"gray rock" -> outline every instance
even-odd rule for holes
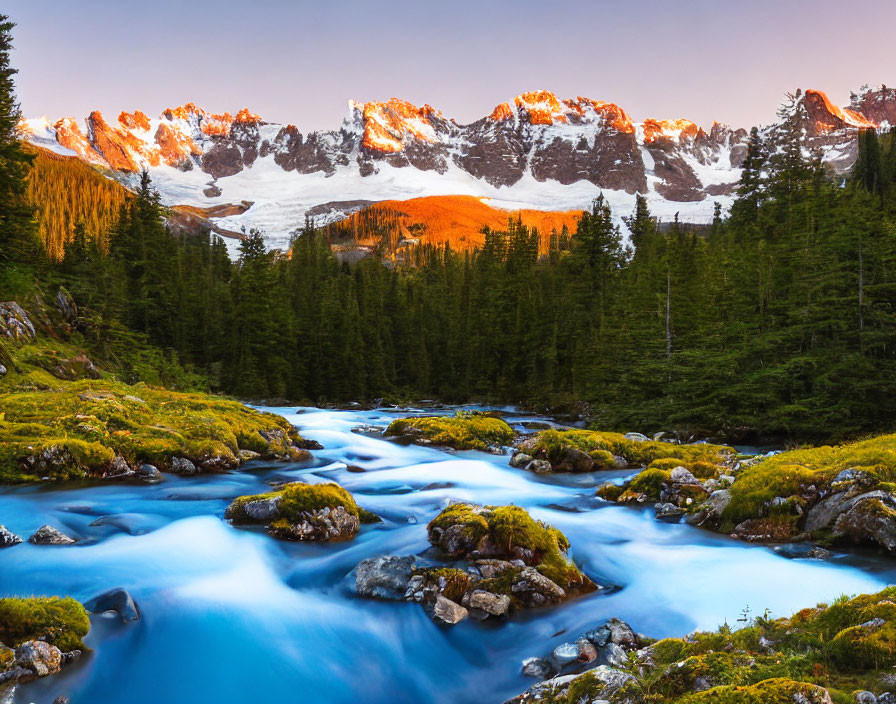
[[[522,664],[522,669],[521,671],[524,676],[531,677],[541,680],[547,679],[557,674],[557,668],[550,660],[543,658],[532,657],[524,660]]]
[[[438,622],[444,623],[448,625],[454,625],[465,619],[469,614],[468,610],[455,602],[450,600],[439,593],[432,607],[432,618]]]
[[[513,594],[527,605],[532,606],[538,606],[552,602],[558,602],[566,598],[566,592],[557,584],[537,571],[534,567],[525,567],[516,577],[511,587]]]
[[[688,470],[681,466],[679,466],[672,469],[670,473],[670,481],[675,484],[686,484],[691,485],[700,484],[699,480]]]
[[[837,518],[833,527],[833,536],[847,538],[855,542],[874,542],[890,551],[896,551],[896,503],[892,495],[882,498],[863,495],[851,503]],[[882,492],[871,492],[876,494]]]
[[[529,463],[525,468],[527,471],[531,471],[537,473],[548,473],[554,470],[549,461],[537,459]]]
[[[140,616],[138,608],[130,594],[124,588],[115,588],[101,594],[84,603],[84,607],[91,613],[104,613],[112,611],[118,613],[122,622],[126,623],[138,620]]]
[[[342,506],[328,507],[309,512],[302,513],[301,518],[290,525],[284,526],[279,522],[275,522],[268,525],[267,532],[274,537],[285,540],[306,541],[322,541],[343,540],[354,536],[360,528],[360,519]]]
[[[684,509],[680,508],[674,504],[668,502],[664,503],[659,503],[655,504],[656,516],[659,519],[677,519],[685,513]]]
[[[524,696],[515,698],[512,702],[565,701],[567,693],[575,680],[585,674],[596,679],[601,685],[596,698],[589,700],[589,704],[599,704],[610,698],[626,684],[635,680],[634,675],[602,665],[598,667],[577,675],[566,675],[539,682],[529,688]]]
[[[890,692],[884,692],[877,696],[877,704],[896,704],[896,695]]]
[[[358,594],[363,597],[400,600],[404,597],[416,565],[415,557],[382,556],[366,559],[359,563],[355,570],[355,583]]]
[[[475,590],[470,594],[468,607],[471,609],[477,609],[493,616],[503,616],[507,614],[510,608],[511,603],[510,598],[506,595],[499,595],[483,590]]]
[[[628,658],[625,650],[618,644],[611,642],[599,651],[600,664],[614,667],[625,667],[628,663]]]
[[[135,472],[123,457],[116,455],[105,472],[105,477],[112,479],[123,479],[134,476]]]
[[[53,700],[53,704],[70,704],[70,700],[67,696],[63,695],[60,695]]]
[[[70,545],[75,543],[76,541],[50,525],[43,525],[29,539],[30,543],[38,545]]]
[[[252,461],[261,457],[260,453],[251,450],[245,449],[240,449],[238,454],[241,461],[244,462]]]
[[[281,500],[281,494],[273,497],[264,499],[260,499],[243,504],[243,509],[249,517],[260,522],[269,522],[275,520],[280,517],[279,505]]]
[[[638,442],[649,442],[650,438],[643,434],[635,432],[629,432],[624,435],[625,438],[631,441]]]
[[[492,579],[515,567],[514,563],[504,560],[490,559],[484,560],[476,560],[475,566],[480,576],[486,579]]]
[[[174,457],[171,461],[170,471],[175,474],[186,476],[191,476],[197,474],[199,470],[193,462],[186,458],[178,457]]]
[[[22,542],[22,539],[7,529],[2,525],[0,525],[0,549],[10,547],[18,544]]]
[[[578,473],[583,473],[593,471],[594,467],[594,462],[588,454],[576,447],[568,446],[563,449],[557,462],[552,463],[554,471]]]
[[[159,469],[153,465],[149,464],[143,464],[138,467],[137,473],[140,478],[149,481],[161,480],[161,473]]]
[[[2,364],[0,364],[0,378],[1,378],[7,375],[8,371],[6,367]]]
[[[623,470],[628,468],[629,464],[628,460],[623,457],[618,455],[614,455],[613,458],[614,464],[614,468],[618,470]]]
[[[19,676],[18,680],[24,682],[59,672],[62,666],[62,653],[57,647],[43,641],[32,640],[21,644],[16,650],[16,657],[12,664],[13,668],[20,668],[30,673],[24,676]]]
[[[878,484],[878,480],[872,475],[866,471],[853,468],[843,470],[837,474],[832,483],[850,483],[858,485],[860,487],[872,487]]]
[[[704,504],[704,508],[709,512],[713,518],[720,519],[724,511],[730,503],[731,499],[731,494],[729,490],[725,489],[720,489],[712,492]]]
[[[878,699],[872,692],[868,691],[860,691],[855,693],[854,700],[856,704],[878,704]]]
[[[567,642],[557,646],[553,650],[551,654],[551,658],[559,667],[578,661],[579,651],[577,644]]]
[[[585,633],[584,637],[594,644],[599,650],[610,644],[616,644],[628,650],[634,649],[638,647],[639,640],[632,628],[625,622],[615,617],[610,619],[600,626]]]
[[[578,661],[582,663],[591,663],[598,659],[599,653],[593,644],[587,639],[583,637],[576,640],[575,644],[578,650]]]
[[[521,452],[517,452],[512,457],[509,463],[511,467],[518,468],[525,468],[534,458],[529,454]]]

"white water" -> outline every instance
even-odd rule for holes
[[[768,548],[747,545],[687,526],[657,522],[649,510],[609,505],[593,496],[595,487],[611,474],[542,477],[508,467],[508,457],[400,445],[351,432],[358,424],[384,425],[401,413],[270,409],[283,415],[323,446],[311,464],[247,466],[231,474],[186,479],[170,476],[159,486],[87,485],[79,488],[31,487],[0,490],[0,522],[24,537],[46,522],[91,542],[73,547],[41,547],[24,544],[0,552],[0,594],[67,594],[83,600],[114,586],[129,589],[142,609],[142,620],[126,626],[111,617],[95,617],[87,643],[94,651],[62,674],[19,689],[15,702],[49,703],[62,692],[76,704],[246,704],[276,702],[403,704],[426,702],[497,704],[532,684],[518,673],[522,658],[543,653],[614,615],[629,621],[635,629],[658,638],[735,622],[744,609],[782,615],[841,595],[876,590],[895,579],[890,559],[839,555],[829,562],[784,559]],[[519,505],[564,531],[571,541],[573,558],[595,581],[620,586],[620,591],[578,599],[559,607],[521,614],[502,624],[464,622],[450,630],[433,624],[418,605],[360,600],[351,593],[346,577],[360,559],[383,554],[411,554],[427,549],[425,524],[450,500]],[[235,496],[263,491],[272,479],[338,482],[354,493],[360,505],[385,517],[385,524],[364,527],[354,542],[333,544],[282,544],[257,531],[232,528],[222,518],[227,503]],[[365,468],[364,474],[347,472],[347,463]]]

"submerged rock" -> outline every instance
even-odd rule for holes
[[[29,539],[30,543],[38,545],[68,545],[75,544],[77,541],[53,527],[48,525],[43,525]]]
[[[124,623],[138,620],[140,616],[138,608],[128,591],[122,588],[115,588],[101,594],[84,603],[84,607],[92,613],[116,612]]]

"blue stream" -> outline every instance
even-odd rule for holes
[[[22,536],[47,522],[87,542],[73,547],[18,546],[0,552],[0,595],[70,595],[82,601],[116,585],[129,589],[141,608],[142,620],[125,626],[110,616],[95,616],[87,644],[93,651],[61,674],[20,688],[14,701],[47,704],[64,692],[74,704],[247,704],[272,702],[401,704],[406,703],[497,704],[532,684],[520,675],[520,660],[546,651],[614,615],[655,638],[736,622],[744,608],[781,615],[840,595],[877,590],[894,579],[896,564],[883,557],[838,555],[830,562],[785,558],[764,547],[747,545],[690,527],[657,522],[649,509],[611,506],[594,497],[594,489],[608,474],[542,477],[508,467],[508,457],[400,445],[350,430],[360,424],[384,425],[402,413],[274,408],[323,446],[311,464],[247,466],[235,473],[186,479],[168,475],[160,485],[87,484],[64,488],[49,486],[0,489],[0,523]],[[420,553],[427,548],[426,523],[450,500],[519,505],[562,530],[570,538],[574,560],[597,582],[619,585],[620,590],[517,616],[502,624],[466,622],[449,629],[435,625],[416,604],[360,600],[351,593],[346,577],[359,560],[376,555]],[[338,482],[354,493],[359,504],[385,517],[385,524],[364,527],[355,541],[337,544],[294,544],[279,542],[258,531],[232,528],[222,517],[231,498],[266,490],[268,481],[288,478]],[[347,463],[365,468],[364,474],[346,471]]]

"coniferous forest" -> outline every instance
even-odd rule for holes
[[[382,398],[436,398],[447,401],[487,400],[585,412],[602,427],[661,429],[669,426],[736,436],[752,432],[812,438],[842,438],[891,426],[896,414],[896,139],[870,131],[861,134],[859,162],[849,180],[833,180],[819,163],[803,158],[798,142],[766,143],[755,132],[731,216],[718,215],[710,228],[697,231],[676,223],[657,225],[642,198],[625,223],[631,234],[628,243],[600,198],[568,239],[553,232],[548,255],[538,255],[538,233],[510,220],[505,231],[488,231],[483,249],[470,253],[420,246],[402,266],[371,258],[353,264],[339,263],[322,231],[307,222],[288,252],[266,251],[260,231],[247,233],[238,261],[230,261],[220,238],[177,235],[165,228],[165,213],[146,176],[137,195],[121,205],[114,222],[94,236],[79,222],[61,257],[5,257],[4,286],[30,279],[64,284],[79,303],[142,335],[216,389],[246,398],[281,398],[319,403]],[[38,247],[34,231],[22,226],[23,235],[5,246],[10,253]]]

